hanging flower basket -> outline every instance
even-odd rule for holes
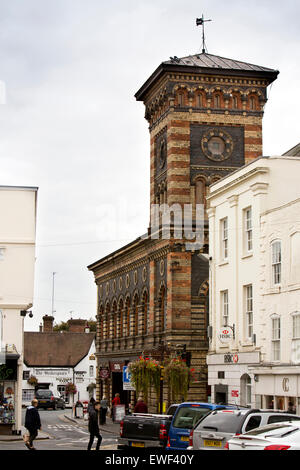
[[[148,358],[141,357],[137,360],[129,364],[129,371],[131,375],[131,380],[136,390],[137,396],[142,394],[145,401],[147,402],[150,389],[152,385],[158,398],[159,394],[160,380],[160,365],[158,361]]]
[[[38,384],[38,380],[35,376],[31,375],[28,379],[27,382],[29,385],[36,386]]]
[[[172,358],[166,365],[164,369],[164,373],[165,377],[168,382],[171,393],[172,399],[174,401],[182,399],[186,400],[187,395],[190,382],[193,377],[193,373],[194,369],[187,367],[186,362],[179,358]]]
[[[77,390],[76,385],[70,382],[66,384],[66,388],[65,389],[66,393],[71,394],[76,394],[77,392]]]

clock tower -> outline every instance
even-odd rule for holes
[[[241,166],[262,155],[262,120],[267,99],[267,87],[276,79],[279,72],[275,70],[202,52],[202,53],[182,58],[174,57],[160,65],[135,95],[136,99],[143,102],[146,108],[145,117],[149,123],[151,148],[150,204],[205,204],[206,191],[209,185]]]

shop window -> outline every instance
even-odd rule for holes
[[[14,401],[15,393],[15,382],[3,381],[0,384],[0,425],[13,425],[15,422],[15,399]]]

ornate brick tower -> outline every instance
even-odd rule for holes
[[[150,204],[180,204],[205,204],[206,189],[213,182],[262,154],[262,121],[264,106],[267,100],[266,87],[276,79],[278,71],[203,53],[180,59],[176,57],[160,65],[135,95],[137,100],[144,102],[146,109],[145,117],[149,123],[151,152]],[[121,367],[145,352],[151,354],[163,349],[164,344],[174,351],[180,343],[191,356],[191,364],[195,369],[196,380],[192,383],[189,392],[189,399],[206,401],[208,396],[206,356],[208,348],[207,329],[208,321],[208,289],[209,267],[207,252],[208,234],[206,225],[206,246],[200,250],[187,250],[185,239],[146,239],[142,237],[89,266],[94,275],[98,290],[97,357],[100,374],[97,380],[97,398],[104,392],[111,397],[121,390],[123,403],[134,401],[134,393],[122,391]],[[164,390],[164,401],[169,401],[166,384]]]
[[[144,102],[146,109],[145,116],[150,126],[151,150],[151,177],[150,182],[151,204],[159,202],[176,203],[182,204],[187,203],[204,202],[205,189],[211,183],[262,154],[262,121],[264,109],[267,99],[267,86],[275,80],[279,72],[274,70],[205,53],[179,59],[175,57],[160,65],[135,95],[137,100]]]

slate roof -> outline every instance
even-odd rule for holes
[[[88,353],[95,337],[95,333],[52,332],[47,333],[43,332],[24,332],[24,362],[29,367],[75,367]]]
[[[298,144],[289,150],[285,153],[284,152],[283,156],[300,156],[300,143],[298,143]]]
[[[138,101],[142,101],[146,93],[161,76],[164,72],[175,73],[196,73],[219,74],[231,76],[248,76],[267,79],[269,84],[273,82],[277,78],[279,71],[269,68],[241,61],[206,53],[201,53],[181,58],[175,56],[170,58],[170,60],[161,63],[157,69],[151,75],[137,92],[135,96]]]
[[[202,54],[191,55],[186,57],[180,58],[173,58],[168,61],[165,61],[164,64],[174,64],[186,66],[194,66],[204,68],[215,68],[233,70],[245,71],[268,72],[274,72],[275,70],[257,65],[241,61],[226,58],[219,56],[206,53],[200,53]]]

